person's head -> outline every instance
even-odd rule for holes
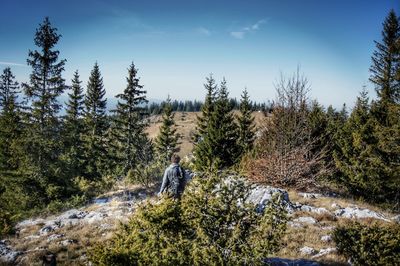
[[[179,155],[175,154],[173,154],[171,158],[171,162],[174,163],[179,164],[180,160],[180,159]]]

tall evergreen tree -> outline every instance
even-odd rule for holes
[[[388,15],[383,24],[382,38],[382,42],[375,41],[376,47],[372,57],[372,64],[370,68],[371,75],[370,80],[374,85],[375,83],[377,93],[383,108],[388,103],[400,102],[400,84],[396,76],[400,66],[400,48],[398,44],[400,39],[400,27],[399,19],[396,15],[394,10],[391,10]],[[385,113],[385,110],[381,111]]]
[[[201,108],[201,116],[197,116],[196,132],[194,136],[194,141],[195,143],[199,141],[200,140],[202,136],[206,134],[209,121],[210,118],[214,110],[216,98],[217,98],[218,89],[216,83],[215,79],[213,77],[211,73],[206,79],[206,84],[205,82],[204,86],[207,92],[205,100],[203,105]]]
[[[108,126],[106,115],[106,111],[107,99],[104,97],[106,92],[103,85],[103,81],[99,67],[96,61],[89,78],[85,100],[84,120],[85,126],[85,131],[84,138],[86,155],[85,155],[87,175],[92,179],[99,178],[104,172],[107,154],[106,153],[106,141],[105,137]]]
[[[247,152],[253,147],[253,143],[255,138],[255,131],[254,118],[252,115],[251,104],[247,90],[246,88],[242,93],[239,107],[240,111],[240,114],[237,119],[238,123],[239,135],[238,142],[241,148],[242,152]]]
[[[0,175],[6,171],[17,169],[17,160],[14,147],[16,142],[20,136],[21,132],[21,125],[18,105],[17,100],[17,95],[19,92],[19,84],[15,81],[15,77],[9,67],[3,69],[3,73],[0,77],[0,105],[1,109],[0,116]]]
[[[174,113],[172,112],[171,101],[170,97],[168,96],[166,103],[163,110],[163,119],[162,124],[160,128],[160,132],[155,141],[155,148],[158,156],[163,162],[168,163],[173,153],[179,151],[178,142],[180,138],[176,131],[177,131],[174,119]]]
[[[56,98],[61,95],[66,88],[62,74],[66,60],[58,60],[59,51],[53,49],[58,42],[61,36],[57,33],[57,29],[52,26],[47,16],[41,25],[40,23],[35,35],[34,42],[41,50],[29,51],[28,65],[32,66],[32,72],[30,76],[30,82],[22,84],[25,93],[30,101],[29,116],[29,125],[27,135],[27,164],[30,174],[41,187],[46,190],[46,194],[49,199],[59,197],[64,189],[64,184],[58,173],[59,169],[58,160],[60,152],[61,152],[59,122],[57,115],[61,107]]]
[[[194,149],[195,161],[195,168],[200,171],[213,171],[231,166],[238,161],[239,151],[239,146],[237,142],[238,136],[238,129],[235,123],[231,105],[229,101],[227,88],[225,78],[221,83],[217,99],[210,118],[208,119],[205,132],[201,135],[201,141],[196,144]]]
[[[145,127],[147,124],[144,119],[146,114],[145,109],[143,106],[147,102],[146,97],[146,92],[140,84],[137,75],[138,70],[135,67],[133,62],[128,69],[127,86],[122,94],[116,96],[119,100],[115,111],[116,113],[115,123],[116,127],[116,136],[122,146],[123,169],[124,175],[130,170],[136,168],[140,161],[139,157],[141,152],[142,146],[145,142],[148,142],[147,136],[144,131]]]
[[[19,92],[19,85],[17,81],[15,81],[15,77],[12,72],[10,67],[6,67],[3,71],[3,73],[0,77],[0,107],[2,111],[3,114],[7,112],[11,108],[15,107],[16,103],[17,95]]]
[[[378,161],[374,157],[374,151],[377,140],[374,136],[374,123],[371,117],[369,100],[367,92],[363,90],[358,98],[354,108],[349,118],[342,129],[339,137],[338,142],[340,148],[339,152],[335,152],[334,156],[336,164],[342,173],[344,173],[343,182],[353,193],[359,196],[363,196],[370,199],[376,198],[383,194],[385,185],[380,175],[382,171]]]
[[[374,161],[376,166],[371,175],[376,176],[376,182],[384,183],[382,197],[393,202],[397,202],[397,208],[400,208],[400,126],[400,122],[399,118],[400,112],[400,80],[398,74],[400,71],[400,20],[392,9],[383,24],[382,39],[382,43],[376,42],[376,50],[373,55],[371,69],[371,76],[370,80],[375,84],[378,97],[372,104],[371,111],[374,124],[374,136],[377,142],[372,144],[372,150],[367,161]]]
[[[64,126],[64,132],[65,154],[64,159],[66,160],[68,167],[68,172],[71,177],[79,176],[85,172],[83,171],[84,165],[84,150],[82,137],[84,133],[83,123],[82,119],[84,110],[84,96],[79,75],[78,70],[76,70],[73,77],[72,81],[71,92],[67,94],[69,98],[67,104],[65,121]]]

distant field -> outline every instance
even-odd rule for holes
[[[197,119],[197,116],[201,114],[200,112],[174,112],[175,116],[175,122],[177,126],[177,131],[182,137],[180,141],[181,142],[179,155],[182,157],[187,155],[192,152],[193,147],[193,143],[191,142],[191,138],[195,130],[196,123]],[[150,117],[150,124],[146,131],[153,140],[158,134],[159,132],[159,127],[161,126],[162,120],[162,115],[155,115]],[[259,112],[254,112],[253,115],[255,118],[255,122],[257,126],[260,126],[264,118],[263,113]]]

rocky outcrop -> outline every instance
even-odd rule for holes
[[[371,218],[376,219],[387,221],[391,221],[382,214],[368,209],[359,208],[354,206],[355,207],[351,207],[341,208],[339,209],[334,212],[335,216],[344,218],[355,219]]]
[[[293,212],[294,211],[291,201],[290,203],[288,192],[282,189],[272,187],[268,186],[264,186],[258,185],[252,189],[249,196],[247,200],[252,203],[256,206],[258,212],[263,212],[266,207],[271,201],[274,195],[278,195],[282,201],[283,206],[284,206],[289,213]]]

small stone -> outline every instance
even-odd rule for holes
[[[300,217],[298,218],[293,220],[293,222],[303,223],[312,224],[316,224],[317,222],[317,220],[311,217]]]
[[[314,249],[310,247],[305,246],[305,247],[300,248],[300,250],[299,250],[302,255],[313,255],[317,253],[318,252]]]
[[[299,194],[298,192],[298,195],[304,197],[302,198],[312,199],[316,199],[321,197],[323,195],[316,193],[304,193],[300,192]]]
[[[64,234],[53,234],[49,236],[48,235],[47,241],[50,242],[63,237],[66,235]]]
[[[330,212],[326,209],[321,207],[322,208],[319,208],[307,205],[302,205],[300,209],[302,211],[307,212],[317,213],[319,214],[328,213]]]
[[[60,242],[60,245],[65,246],[71,245],[72,244],[77,243],[77,241],[72,239],[66,239],[68,240],[64,240]]]
[[[332,239],[331,235],[325,235],[321,237],[321,241],[324,242],[331,242],[332,240]]]
[[[335,203],[332,203],[331,208],[334,209],[341,209],[342,208],[339,204]]]
[[[321,249],[318,254],[317,254],[311,257],[314,259],[314,258],[318,258],[332,253],[336,252],[336,248],[328,248],[324,249]]]

